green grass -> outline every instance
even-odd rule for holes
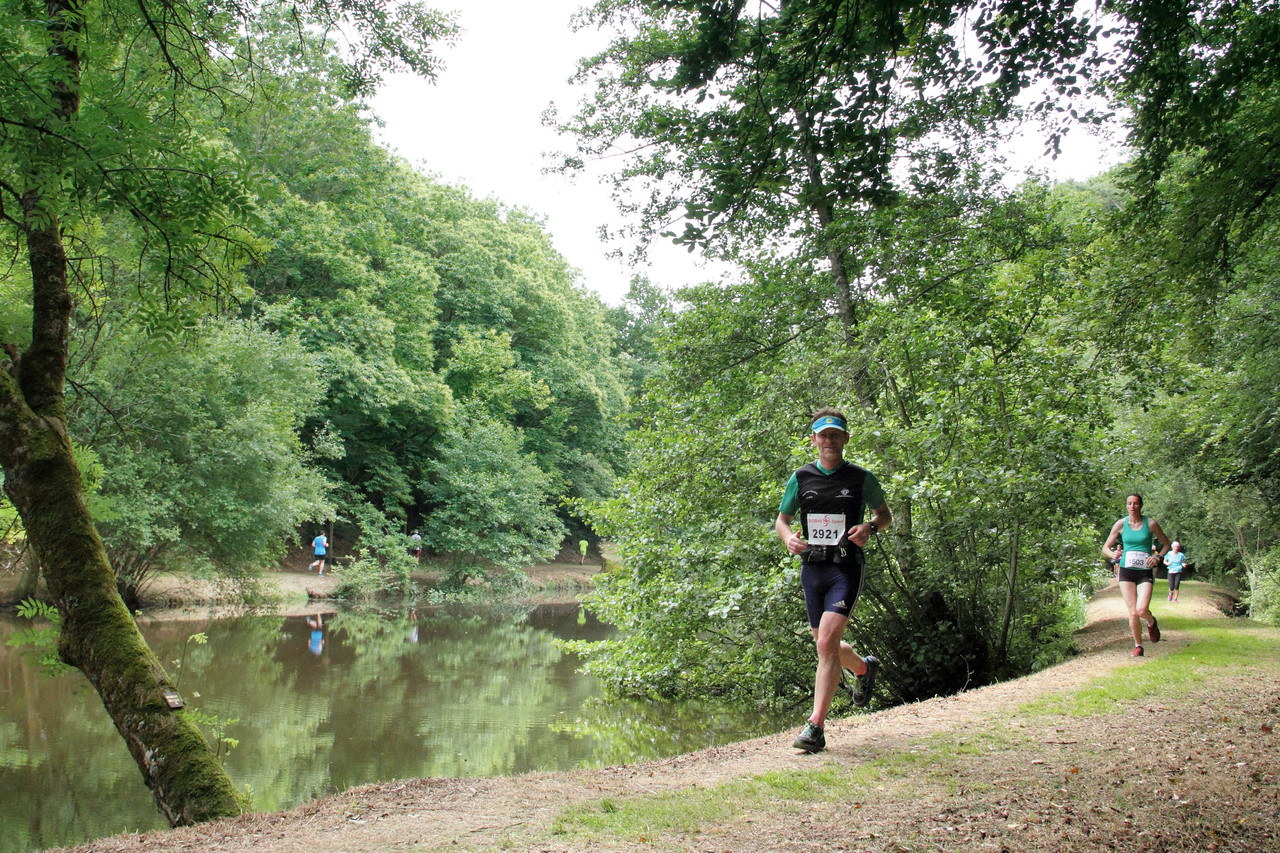
[[[660,838],[696,835],[706,825],[729,823],[750,813],[764,811],[774,814],[802,814],[816,804],[836,804],[857,809],[857,804],[874,796],[883,797],[883,789],[905,781],[917,786],[923,779],[950,789],[960,757],[984,751],[1007,739],[1003,736],[967,733],[963,735],[939,735],[922,741],[919,748],[848,766],[826,765],[813,769],[771,772],[718,785],[625,798],[606,798],[584,806],[567,809],[551,826],[552,835],[576,841],[651,843]]]
[[[837,768],[825,767],[815,771],[771,773],[720,785],[687,789],[619,800],[606,798],[592,804],[567,810],[551,827],[553,834],[563,836],[608,836],[641,840],[657,835],[670,833],[691,834],[706,822],[724,822],[756,809],[785,807],[786,803],[834,801],[844,796],[852,783],[849,773]],[[865,768],[856,768],[862,776]]]
[[[1161,628],[1169,635],[1194,638],[1184,647],[1152,656],[1093,681],[1081,689],[1024,702],[1010,713],[994,715],[981,727],[920,738],[909,748],[853,765],[830,765],[768,773],[711,786],[695,786],[681,790],[605,799],[565,810],[550,827],[554,838],[605,848],[637,843],[656,849],[687,849],[688,838],[764,811],[775,815],[804,814],[816,804],[838,803],[846,807],[889,796],[915,797],[952,790],[965,760],[991,752],[1026,747],[1027,737],[1013,722],[1037,715],[1102,716],[1122,711],[1132,702],[1171,697],[1191,692],[1214,679],[1242,674],[1254,667],[1280,671],[1280,630],[1235,617],[1191,618],[1174,613],[1161,616]],[[974,780],[965,783],[972,791]]]
[[[1213,678],[1234,675],[1256,665],[1280,665],[1280,630],[1247,620],[1222,616],[1211,620],[1200,620],[1177,616],[1165,616],[1160,623],[1164,633],[1177,632],[1194,635],[1194,641],[1172,652],[1144,659],[1139,665],[1123,668],[1075,692],[1039,698],[1018,707],[1016,714],[1065,714],[1078,717],[1099,716],[1114,710],[1118,704],[1153,697],[1167,697],[1193,690]]]

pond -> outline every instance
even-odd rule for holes
[[[600,639],[612,630],[575,604],[387,611],[319,610],[309,616],[264,616],[160,622],[142,626],[147,640],[178,683],[188,707],[208,722],[201,726],[212,743],[222,729],[226,768],[237,785],[251,791],[253,811],[276,811],[359,784],[411,777],[474,777],[611,765],[678,754],[777,731],[795,720],[750,709],[603,700],[598,682],[577,672],[579,660],[559,647],[557,639]],[[142,831],[165,827],[137,768],[91,687],[77,671],[49,678],[34,661],[0,645],[0,833],[7,851],[26,851],[71,844],[125,831]],[[0,639],[6,639],[26,622],[0,618]]]

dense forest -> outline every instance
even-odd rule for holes
[[[638,214],[632,245],[668,239],[736,268],[735,276],[672,292],[638,278],[625,304],[611,308],[583,287],[536,215],[431,179],[375,144],[365,99],[388,67],[434,74],[433,44],[459,36],[449,16],[415,5],[196,6],[10,2],[0,12],[0,233],[10,260],[0,273],[0,451],[7,501],[0,506],[6,549],[30,595],[41,573],[62,621],[61,657],[90,677],[174,824],[236,811],[235,791],[208,770],[197,734],[164,704],[165,678],[123,608],[158,570],[210,571],[243,582],[323,527],[352,555],[343,581],[365,594],[407,589],[413,529],[455,582],[480,573],[497,582],[585,534],[612,540],[622,564],[602,579],[592,604],[623,631],[616,641],[584,648],[589,668],[620,693],[669,697],[716,694],[769,702],[798,700],[812,685],[812,653],[796,573],[770,526],[788,473],[808,459],[807,413],[834,403],[853,416],[848,456],[879,475],[896,522],[870,553],[871,576],[853,623],[854,644],[883,658],[886,699],[902,702],[1021,674],[1061,659],[1102,567],[1100,542],[1133,490],[1189,552],[1199,574],[1238,587],[1256,617],[1280,620],[1280,587],[1276,205],[1280,82],[1266,57],[1280,54],[1280,11],[1274,3],[1109,4],[1090,13],[1060,3],[782,3],[602,2],[582,19],[616,34],[610,48],[580,65],[593,96],[557,123],[572,147],[564,171],[609,156],[620,203]],[[1123,167],[1081,185],[1014,175],[999,159],[1003,141],[1023,122],[1060,136],[1122,126],[1133,156]],[[340,46],[326,35],[342,28],[358,37]]]
[[[419,530],[430,554],[449,555],[451,579],[494,567],[512,568],[551,557],[577,519],[570,503],[608,496],[623,458],[625,427],[619,417],[635,388],[607,309],[595,294],[585,291],[532,212],[510,209],[423,176],[372,142],[373,115],[345,91],[335,50],[316,39],[294,42],[282,20],[281,35],[263,38],[255,49],[279,74],[261,80],[263,99],[200,130],[235,153],[238,178],[254,195],[253,220],[245,224],[246,259],[224,275],[212,300],[177,294],[134,260],[142,248],[123,213],[105,213],[73,236],[86,252],[71,265],[77,292],[69,348],[67,417],[96,520],[124,596],[132,602],[155,571],[205,565],[231,577],[250,577],[287,548],[323,530],[362,558],[343,578],[362,591],[401,590],[414,563],[403,558],[411,529]],[[30,336],[30,282],[16,267],[6,279],[4,339],[25,347]]]
[[[625,569],[604,579],[596,604],[627,639],[589,649],[589,668],[623,691],[669,696],[718,693],[762,700],[807,694],[812,651],[798,594],[798,566],[784,555],[770,525],[787,475],[810,458],[806,413],[833,403],[852,415],[847,457],[878,474],[896,521],[868,555],[871,573],[851,626],[855,647],[879,655],[890,698],[904,702],[1018,675],[1062,659],[1103,568],[1100,544],[1131,490],[1190,552],[1198,572],[1241,590],[1255,617],[1280,619],[1280,550],[1276,550],[1279,376],[1275,323],[1279,92],[1276,74],[1260,58],[1280,49],[1280,8],[1273,3],[1104,4],[1092,9],[1056,3],[890,4],[801,0],[770,6],[639,1],[595,6],[587,18],[616,34],[612,45],[580,66],[595,95],[559,125],[578,141],[565,170],[612,153],[616,192],[643,216],[638,239],[669,238],[743,270],[738,278],[683,290],[647,313],[668,370],[648,386],[633,433],[635,469],[594,513],[596,528],[618,543]],[[1011,174],[999,155],[1021,125],[1045,129],[1050,157],[1061,136],[1102,128],[1127,134],[1131,160],[1089,183],[1057,185]]]

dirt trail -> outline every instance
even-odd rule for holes
[[[106,839],[74,850],[113,853],[140,851],[286,851],[519,850],[564,852],[592,850],[791,851],[1185,851],[1280,851],[1280,738],[1271,732],[1280,720],[1280,679],[1247,674],[1212,679],[1181,708],[1163,708],[1137,700],[1104,717],[1036,714],[1019,718],[1015,710],[1029,700],[1074,689],[1121,668],[1141,666],[1189,643],[1184,633],[1172,629],[1140,659],[1130,658],[1122,605],[1114,588],[1102,592],[1090,607],[1089,625],[1078,634],[1083,654],[1048,671],[966,693],[829,722],[826,752],[802,757],[789,750],[792,731],[664,760],[593,770],[489,779],[421,779],[353,789],[279,814],[255,815],[195,828]],[[865,766],[882,759],[855,801],[842,804],[751,800],[722,818],[708,816],[696,832],[663,829],[607,842],[587,842],[549,829],[569,805],[595,806],[688,787],[706,788],[775,771]],[[1196,583],[1175,611],[1158,601],[1154,611],[1201,619],[1221,619],[1221,600]],[[924,751],[933,756],[920,767],[910,758]]]

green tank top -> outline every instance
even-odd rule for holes
[[[1127,516],[1121,519],[1121,540],[1123,548],[1120,565],[1125,568],[1138,569],[1146,569],[1145,559],[1151,556],[1153,536],[1150,530],[1149,519],[1144,516],[1141,527],[1136,530],[1132,529]]]

